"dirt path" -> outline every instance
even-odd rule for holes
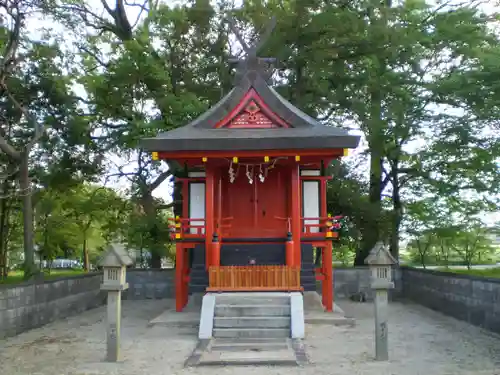
[[[25,374],[36,375],[178,375],[196,374],[212,375],[230,374],[275,375],[425,375],[500,375],[500,337],[418,306],[395,303],[390,306],[389,331],[391,361],[383,363],[373,362],[373,320],[371,304],[339,303],[346,313],[358,319],[356,327],[308,326],[306,343],[312,364],[303,368],[269,367],[183,368],[183,363],[194,347],[196,332],[157,326],[153,328],[147,326],[147,322],[167,308],[172,308],[172,301],[125,301],[123,308],[124,314],[122,333],[124,361],[118,365],[101,362],[105,355],[105,344],[104,309],[100,308],[0,342],[0,373],[11,375]]]

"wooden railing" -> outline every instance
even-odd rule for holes
[[[200,239],[205,238],[205,219],[173,218],[169,218],[169,229],[171,233],[171,237],[173,240],[194,239]]]
[[[223,266],[217,267],[213,266],[209,268],[209,286],[206,291],[298,291],[302,289],[300,285],[300,268],[296,267],[263,265],[251,265],[249,266]]]
[[[228,234],[232,226],[231,222],[233,219],[232,215],[231,217],[225,217],[216,219],[215,224],[216,232],[219,237],[219,241],[222,241],[222,238]]]
[[[301,237],[306,238],[337,238],[339,233],[332,231],[332,226],[334,225],[333,221],[341,217],[339,216],[335,217],[304,217],[300,218],[302,230]],[[284,221],[286,225],[287,232],[291,232],[291,217],[281,217],[275,216],[275,219]]]
[[[309,217],[301,218],[302,225],[303,229],[302,237],[317,237],[336,238],[338,237],[338,233],[332,230],[335,224],[332,222],[340,218],[340,215],[335,217],[321,217],[313,218]]]

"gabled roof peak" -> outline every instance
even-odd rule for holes
[[[241,45],[245,54],[244,59],[236,58],[230,59],[230,62],[236,63],[235,85],[239,85],[246,75],[250,80],[254,80],[258,74],[263,78],[265,82],[269,81],[274,70],[273,63],[275,63],[276,59],[271,57],[262,58],[257,56],[257,52],[259,51],[269,38],[276,25],[276,17],[273,17],[270,22],[266,27],[265,32],[261,35],[259,39],[249,46],[241,35],[232,16],[227,18],[231,31],[232,31]]]

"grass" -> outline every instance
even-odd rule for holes
[[[61,270],[51,270],[50,274],[46,271],[44,271],[44,279],[49,280],[71,276],[79,275],[85,273],[85,271],[81,269],[74,270],[66,269]],[[24,277],[23,271],[10,271],[6,279],[0,279],[0,285],[5,284],[17,284],[23,282],[23,275]]]
[[[469,275],[486,277],[493,278],[500,278],[500,267],[496,268],[482,269],[473,269],[469,270],[465,269],[449,269],[445,268],[439,269],[440,271],[461,274]]]

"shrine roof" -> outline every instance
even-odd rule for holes
[[[325,125],[303,112],[284,98],[266,82],[270,77],[269,71],[262,62],[266,60],[256,57],[256,47],[251,48],[244,46],[248,54],[247,58],[239,62],[236,74],[236,83],[232,90],[210,109],[187,125],[159,134],[155,137],[141,140],[144,150],[157,152],[194,151],[294,149],[356,148],[361,137],[349,134],[347,130],[337,127]],[[249,115],[254,119],[250,126]]]
[[[266,83],[260,75],[251,76],[247,74],[244,80],[234,88],[212,108],[190,123],[176,129],[161,133],[157,137],[144,139],[142,143],[144,148],[149,151],[195,151],[240,150],[287,149],[295,148],[299,149],[318,148],[356,148],[359,142],[359,136],[350,135],[347,130],[337,127],[324,125],[291,104]],[[217,124],[227,116],[241,101],[248,91],[253,88],[271,111],[291,127],[283,127],[258,129],[250,128],[246,129],[236,128],[214,128]]]

